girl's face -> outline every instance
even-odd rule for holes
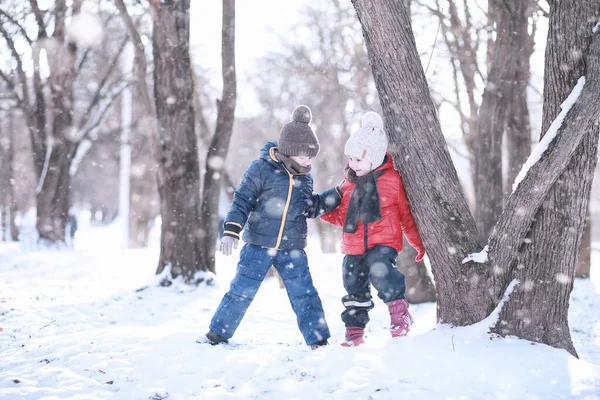
[[[372,163],[366,159],[362,159],[354,157],[349,157],[349,167],[355,172],[358,177],[361,177],[371,172]]]
[[[289,156],[289,158],[296,162],[303,167],[307,167],[311,166],[311,158],[307,156]]]

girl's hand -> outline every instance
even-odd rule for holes
[[[423,248],[419,249],[418,248],[418,253],[415,259],[416,263],[417,262],[423,261],[422,260],[425,254],[425,249]]]

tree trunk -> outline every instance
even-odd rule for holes
[[[139,248],[148,246],[149,234],[154,220],[160,211],[157,198],[156,171],[154,165],[150,143],[154,139],[149,137],[149,132],[144,129],[138,129],[133,137],[134,141],[132,147],[137,150],[134,156],[134,164],[132,165],[131,184],[131,203],[129,245],[134,248]],[[155,128],[150,131],[154,132]]]
[[[132,145],[131,134],[132,132],[131,125],[133,118],[133,102],[132,91],[130,87],[123,88],[120,98],[120,125],[121,130],[120,134],[119,153],[119,200],[118,211],[121,224],[121,248],[126,249],[132,245],[130,239],[131,233],[131,228],[130,223],[132,218],[131,213],[131,184],[132,178],[131,171]],[[125,45],[122,55],[121,66],[123,74],[126,76],[133,72],[133,47],[131,43]]]
[[[586,215],[585,227],[583,235],[581,244],[579,250],[579,254],[577,262],[575,273],[575,277],[582,278],[590,278],[591,262],[591,223],[590,212],[588,208]]]
[[[157,273],[161,273],[166,268],[170,268],[171,278],[183,276],[186,282],[198,282],[203,279],[195,277],[196,272],[205,270],[203,250],[201,246],[201,236],[199,208],[200,201],[198,149],[196,140],[193,103],[194,87],[189,50],[189,18],[190,0],[164,2],[152,1],[154,9],[153,20],[154,90],[160,145],[158,178],[162,220],[160,257]]]
[[[222,68],[223,86],[222,99],[217,102],[218,110],[216,129],[208,151],[203,188],[201,219],[201,230],[204,242],[203,248],[205,257],[204,264],[209,271],[215,272],[215,249],[219,231],[218,222],[218,208],[221,191],[221,186],[227,154],[232,133],[237,93],[235,63],[235,0],[223,0],[222,37]]]
[[[488,80],[483,95],[478,120],[478,135],[476,147],[474,183],[475,193],[475,218],[478,230],[483,240],[488,238],[494,225],[502,211],[503,197],[502,152],[502,139],[511,103],[515,101],[517,64],[525,58],[521,55],[527,35],[528,17],[528,9],[525,1],[513,1],[508,4],[496,8],[496,27],[497,36],[494,47]],[[527,113],[527,107],[525,111],[519,109],[519,113]]]
[[[15,155],[15,139],[14,116],[12,110],[8,115],[8,120],[7,137],[9,142],[8,146],[7,165],[8,178],[7,197],[7,205],[9,212],[9,217],[10,239],[13,241],[19,241],[19,232],[16,225],[17,203],[15,196],[15,187],[16,183],[13,159]]]
[[[55,53],[48,53],[50,70],[49,85],[51,89],[52,107],[52,134],[47,140],[44,166],[39,179],[36,202],[37,206],[37,221],[36,226],[41,240],[51,243],[63,243],[65,239],[65,229],[69,207],[70,175],[69,171],[77,145],[70,140],[73,127],[73,84],[75,72],[75,59],[76,47],[74,43],[65,41],[65,20],[67,12],[66,2],[62,0],[57,0],[55,10],[55,27],[53,38],[65,47],[59,47]]]
[[[40,71],[40,62],[39,58],[41,49],[44,46],[47,39],[45,31],[41,30],[38,35],[38,39],[36,43],[33,47],[33,63],[34,67],[33,76],[34,97],[33,117],[28,118],[28,122],[31,142],[34,165],[37,178],[39,179],[43,171],[47,148],[47,145],[44,139],[46,135],[46,104],[44,92],[44,87],[42,83]]]
[[[36,227],[39,234],[40,240],[50,243],[63,243],[65,239],[65,230],[69,206],[69,199],[70,177],[69,171],[75,148],[73,144],[63,137],[62,139],[55,139],[49,146],[50,155],[41,178],[42,184],[38,192],[36,200],[37,210],[37,220]]]
[[[0,206],[0,216],[2,233],[0,239],[0,240],[4,242],[8,241],[7,234],[7,226],[8,214],[4,202]]]
[[[570,293],[572,289],[577,257],[581,246],[592,181],[597,159],[598,128],[597,121],[584,127],[584,136],[569,164],[547,195],[533,222],[528,238],[519,255],[519,263],[528,270],[528,276],[517,289],[500,315],[502,325],[495,327],[495,331],[508,335],[517,335],[524,338],[543,342],[556,347],[564,348],[576,355],[570,336],[567,317]],[[592,30],[600,14],[600,6],[596,1],[569,1],[551,2],[544,82],[544,104],[542,130],[542,138],[560,111],[561,105],[580,77],[586,76],[585,88],[580,97],[581,102],[597,102],[589,107],[584,104],[579,108],[591,110],[585,115],[598,115],[598,95],[586,96],[586,90],[600,90],[598,84],[600,41],[597,33],[592,43]]]
[[[530,168],[509,199],[479,260],[472,253],[481,249],[474,221],[470,214],[444,141],[419,59],[405,8],[392,0],[353,0],[361,24],[384,112],[391,153],[402,176],[414,216],[429,255],[437,287],[438,321],[458,325],[468,325],[482,320],[494,309],[504,295],[509,283],[518,277],[522,284],[517,287],[530,298],[542,292],[542,286],[548,286],[553,291],[543,291],[547,297],[535,296],[532,309],[540,309],[543,316],[528,326],[535,335],[529,336],[523,325],[514,324],[519,317],[518,299],[524,297],[518,293],[509,300],[501,311],[500,324],[504,330],[506,323],[515,327],[513,331],[517,336],[563,348],[574,354],[568,330],[560,326],[567,316],[568,295],[573,279],[564,268],[569,266],[563,255],[572,255],[573,250],[558,254],[554,251],[556,238],[562,238],[561,248],[576,249],[583,226],[577,223],[585,216],[585,207],[574,207],[581,214],[563,212],[562,231],[552,229],[552,222],[535,216],[554,186],[562,185],[571,162],[581,162],[588,168],[596,159],[576,152],[578,148],[592,149],[597,146],[597,122],[600,115],[600,34],[593,35],[592,47],[573,54],[587,55],[586,84],[577,86],[581,91],[570,111],[566,112],[553,140],[539,159]],[[588,9],[587,18],[575,18],[568,23],[579,28],[584,20],[589,22],[575,36],[590,39],[598,11]],[[569,197],[579,199],[587,205],[589,186],[584,175],[583,186],[576,189],[569,187]],[[527,246],[527,233],[533,230],[534,246]],[[563,35],[573,32],[568,24],[562,27]],[[551,20],[562,13],[551,7]],[[541,273],[545,274],[544,285],[536,285]],[[555,331],[557,327],[561,328],[559,341]],[[564,274],[571,277],[565,284]],[[573,46],[565,45],[565,49],[573,50]],[[538,261],[543,255],[547,255],[543,262]],[[551,56],[548,69],[553,67]],[[553,70],[560,74],[562,67]]]
[[[519,15],[518,32],[515,36],[518,43],[519,50],[517,56],[517,62],[515,67],[514,94],[509,101],[506,130],[507,154],[508,163],[507,174],[504,184],[504,199],[508,197],[512,190],[512,185],[522,166],[531,152],[531,129],[527,97],[527,90],[530,79],[530,58],[534,49],[534,33],[528,34],[528,19],[531,15],[533,8],[530,1],[524,1],[524,13]]]
[[[385,129],[389,138],[389,150],[402,177],[408,199],[431,263],[437,290],[437,314],[439,322],[462,325],[479,321],[485,317],[493,306],[491,300],[484,297],[486,286],[484,279],[470,279],[460,276],[464,268],[461,262],[466,255],[481,248],[475,224],[447,148],[420,61],[406,8],[394,0],[352,0],[361,23],[376,85],[385,117]],[[475,265],[468,271],[485,277],[485,267]]]
[[[10,157],[9,152],[10,150],[9,145],[10,137],[9,139],[10,132],[7,132],[3,123],[5,119],[5,114],[0,107],[0,230],[1,228],[0,240],[4,241],[8,241],[8,229],[9,224],[8,221],[9,217],[8,206],[8,190],[11,183],[7,172],[9,171],[8,161]]]
[[[397,264],[399,271],[405,275],[406,293],[406,299],[409,303],[416,304],[427,302],[432,302],[436,301],[436,293],[434,284],[429,276],[424,261],[416,262],[417,251],[403,238],[403,250],[398,256]]]

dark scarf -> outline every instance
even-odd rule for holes
[[[274,152],[275,156],[278,160],[282,162],[286,169],[293,175],[301,175],[309,173],[311,170],[311,166],[304,167],[299,164],[287,156],[282,154],[275,150]]]
[[[347,175],[349,180],[357,185],[356,186],[351,196],[347,213],[343,228],[343,232],[350,233],[355,233],[359,217],[364,225],[377,221],[381,218],[380,200],[377,185],[377,180],[386,170],[373,171],[359,178],[354,171],[349,168]]]

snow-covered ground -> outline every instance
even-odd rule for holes
[[[346,349],[339,345],[345,331],[339,317],[343,290],[340,274],[341,255],[322,255],[313,244],[307,249],[316,286],[321,295],[332,334],[331,346],[311,352],[303,343],[285,293],[274,278],[266,280],[228,347],[194,343],[197,337],[206,333],[210,318],[234,274],[237,257],[217,255],[218,275],[216,286],[187,287],[177,284],[168,288],[159,287],[154,273],[158,255],[156,239],[151,249],[120,251],[118,224],[105,227],[81,228],[74,249],[52,250],[36,248],[30,244],[0,244],[0,352],[0,399],[403,399],[600,399],[600,268],[592,268],[593,280],[577,280],[571,301],[570,324],[579,360],[560,350],[513,338],[491,340],[483,323],[462,329],[435,325],[435,304],[410,306],[416,321],[408,338],[391,339],[387,331],[389,317],[385,306],[379,301],[371,314],[366,345]],[[594,254],[594,264],[600,263],[599,254]]]

